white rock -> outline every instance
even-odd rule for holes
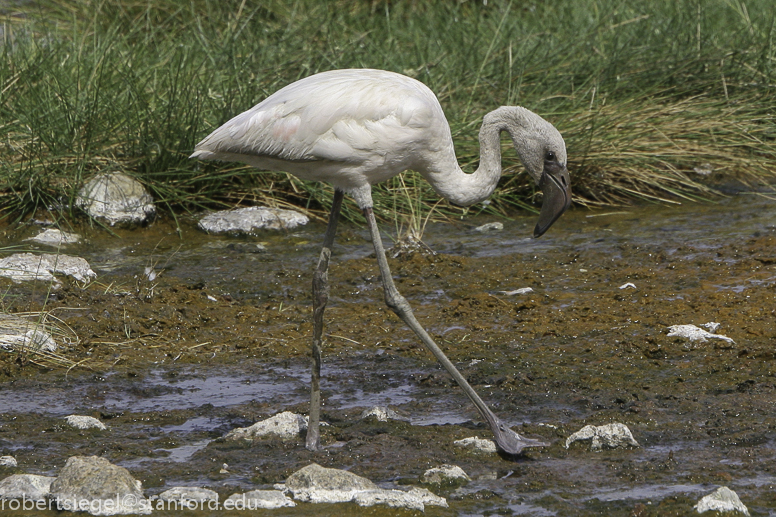
[[[70,426],[79,429],[88,429],[95,428],[101,430],[106,430],[107,428],[101,421],[95,418],[90,416],[74,415],[70,415],[64,418]]]
[[[534,291],[533,290],[533,289],[529,287],[523,287],[525,288],[520,288],[515,290],[509,291],[500,291],[500,293],[509,296],[515,295],[526,294]]]
[[[109,173],[98,175],[88,181],[78,194],[76,205],[84,210],[93,218],[107,223],[111,226],[131,226],[145,223],[153,218],[156,212],[152,197],[141,183],[126,175],[119,173]]]
[[[284,507],[293,507],[297,504],[280,491],[274,490],[255,490],[244,493],[230,495],[224,502],[223,507],[226,510],[239,510],[272,509]]]
[[[627,289],[629,288],[636,289],[636,285],[632,283],[628,282],[620,286],[619,289]]]
[[[363,411],[360,417],[362,420],[373,416],[377,421],[386,422],[389,420],[408,421],[409,419],[400,415],[391,409],[383,406],[376,406]]]
[[[70,276],[81,282],[85,282],[97,276],[85,259],[61,254],[48,254],[16,253],[0,260],[0,275],[9,278],[15,282],[38,280],[59,284],[54,274],[58,273]]]
[[[504,227],[503,223],[499,222],[492,222],[480,226],[475,228],[474,230],[482,233],[494,231],[502,231]]]
[[[707,338],[720,339],[731,343],[735,343],[734,340],[724,335],[714,334],[700,328],[694,325],[674,325],[669,327],[668,337],[681,337],[689,339],[691,341],[697,341],[706,342]]]
[[[49,334],[43,330],[43,326],[39,323],[30,321],[12,314],[0,313],[0,347],[8,349],[22,349],[34,351],[54,352],[57,348],[57,344]]]
[[[421,478],[422,483],[439,485],[443,484],[467,482],[471,480],[471,479],[461,467],[453,465],[443,465],[439,467],[434,467],[426,470]]]
[[[721,324],[716,322],[709,322],[701,325],[701,326],[705,327],[709,332],[714,333],[720,328]]]
[[[57,478],[53,477],[27,474],[15,474],[0,481],[0,499],[20,499],[34,501],[45,500],[49,494],[51,483]]]
[[[228,440],[238,440],[236,439],[251,440],[262,437],[275,436],[284,439],[293,439],[298,437],[303,431],[307,429],[307,420],[301,415],[286,411],[278,414],[268,419],[256,423],[251,426],[244,428],[236,428],[229,432],[224,438]]]
[[[567,450],[572,442],[584,440],[592,440],[591,449],[597,451],[603,448],[615,448],[627,446],[639,447],[638,443],[633,437],[630,431],[626,425],[619,423],[613,423],[600,426],[587,425],[567,438],[565,446]]]
[[[425,490],[415,489],[408,491],[379,489],[372,481],[365,478],[343,470],[325,468],[313,463],[291,475],[282,489],[293,494],[294,499],[305,502],[318,503],[332,503],[355,502],[361,506],[384,505],[391,507],[399,507],[423,511],[426,504],[442,506],[447,506],[446,501]]]
[[[292,229],[308,223],[309,219],[302,214],[291,210],[275,209],[264,207],[248,207],[231,210],[215,212],[203,217],[198,224],[201,229],[209,233],[240,233],[250,234],[260,229],[281,230]]]
[[[471,449],[479,452],[492,453],[497,453],[497,448],[495,442],[489,439],[481,439],[476,436],[474,437],[470,437],[459,440],[453,442],[454,445]]]
[[[164,501],[178,501],[182,507],[190,503],[199,505],[203,502],[208,501],[218,501],[219,497],[217,492],[208,489],[197,487],[184,487],[180,486],[171,488],[159,494],[158,498]],[[199,509],[199,506],[194,507]]]
[[[424,503],[417,497],[407,492],[396,490],[390,490],[377,489],[354,493],[352,501],[360,506],[365,507],[380,505],[387,506],[393,508],[404,508],[423,512],[426,509]]]
[[[731,512],[736,511],[748,516],[750,515],[748,509],[740,500],[737,494],[727,487],[722,486],[712,493],[700,499],[694,507],[699,513],[703,513],[707,511]]]
[[[71,233],[63,232],[58,229],[47,229],[33,237],[26,239],[25,240],[53,246],[59,246],[69,244],[74,244],[80,242],[81,238],[80,235]]]
[[[17,463],[16,459],[12,456],[7,455],[5,456],[0,456],[0,467],[16,467]]]

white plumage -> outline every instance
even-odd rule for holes
[[[480,165],[473,174],[465,174],[457,163],[450,128],[439,102],[431,90],[417,80],[392,72],[364,69],[360,70],[336,70],[313,75],[286,86],[249,110],[236,116],[214,131],[196,146],[192,158],[243,162],[264,170],[283,170],[305,180],[327,182],[336,187],[333,206],[313,284],[314,313],[312,387],[307,447],[313,451],[319,449],[320,359],[324,311],[328,295],[327,270],[343,193],[351,195],[363,211],[371,233],[385,291],[386,303],[418,336],[466,393],[489,424],[499,446],[505,452],[516,454],[526,447],[546,445],[539,441],[522,437],[510,429],[494,415],[416,320],[409,305],[394,286],[372,209],[371,186],[409,169],[419,172],[441,196],[458,205],[469,205],[485,199],[493,192],[501,175],[501,132],[507,132],[524,166],[545,194],[534,236],[542,235],[569,205],[571,198],[564,140],[554,126],[529,110],[519,107],[500,107],[484,117],[479,137],[481,149]]]

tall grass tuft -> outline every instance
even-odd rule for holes
[[[774,77],[776,16],[771,0],[661,0],[654,2],[622,2],[618,0],[564,0],[548,3],[500,0],[455,2],[270,0],[257,5],[247,2],[160,0],[40,0],[4,7],[0,13],[0,217],[20,218],[41,209],[68,216],[75,195],[87,176],[103,169],[125,171],[151,188],[160,204],[173,210],[255,203],[299,206],[316,216],[329,206],[329,187],[306,183],[281,173],[260,174],[236,164],[200,164],[187,158],[196,142],[214,128],[286,84],[313,73],[335,68],[368,67],[393,70],[418,78],[437,92],[451,124],[459,158],[465,170],[474,170],[478,160],[477,132],[482,115],[500,105],[521,104],[555,122],[567,140],[576,202],[591,205],[623,203],[633,199],[672,200],[707,198],[716,192],[704,173],[723,181],[772,182],[775,171]],[[513,155],[506,155],[507,174],[490,204],[474,208],[500,212],[532,207],[534,192]],[[376,189],[377,213],[387,219],[408,208],[396,192],[403,185],[418,185],[411,198],[421,200],[428,211],[438,198],[411,173]],[[353,207],[346,207],[346,217],[359,217]]]

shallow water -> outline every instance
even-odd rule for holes
[[[203,485],[226,496],[236,491],[269,487],[310,462],[351,470],[386,486],[416,485],[425,468],[445,463],[459,464],[474,480],[460,489],[433,489],[448,498],[450,509],[427,508],[429,515],[686,515],[701,496],[724,484],[735,490],[754,515],[776,515],[773,476],[776,397],[776,202],[756,195],[736,195],[712,205],[651,206],[601,211],[571,210],[541,239],[528,239],[536,218],[527,216],[505,221],[503,232],[481,234],[472,230],[489,219],[430,225],[423,239],[438,256],[411,255],[390,261],[397,286],[412,303],[418,317],[499,417],[523,433],[553,442],[517,460],[460,451],[449,443],[468,436],[490,437],[468,400],[398,319],[383,306],[379,277],[364,228],[343,224],[334,248],[324,358],[323,452],[309,453],[299,441],[233,445],[219,440],[226,432],[286,410],[307,413],[311,267],[316,260],[324,225],[314,223],[297,232],[240,238],[204,235],[184,223],[181,237],[164,221],[140,230],[109,233],[81,228],[89,241],[62,251],[85,257],[100,276],[86,289],[68,283],[50,294],[44,286],[3,284],[5,307],[12,312],[35,310],[44,302],[79,335],[79,342],[63,347],[60,354],[81,366],[46,370],[4,352],[0,361],[0,454],[14,454],[22,472],[54,474],[72,454],[98,454],[130,469],[151,495],[175,485]],[[565,438],[584,425],[614,422],[628,424],[641,448],[590,453],[582,444],[564,449]],[[712,340],[702,343],[667,337],[668,325],[719,322],[735,344]],[[358,420],[361,411],[375,405],[390,405],[410,421],[381,423]],[[73,413],[100,417],[109,431],[78,431],[67,428],[61,418]],[[317,509],[304,505],[272,514],[375,514],[350,504]],[[7,229],[4,245],[17,243],[38,231],[33,227]],[[507,296],[501,292],[531,286],[531,294]],[[142,276],[148,266],[160,274],[153,282]]]

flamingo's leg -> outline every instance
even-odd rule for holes
[[[343,191],[336,189],[325,235],[323,246],[316,269],[313,276],[313,333],[311,371],[311,397],[308,426],[306,438],[306,449],[313,451],[320,449],[320,437],[319,428],[321,399],[320,394],[321,349],[323,329],[323,318],[329,294],[328,275],[328,266],[335,235],[343,197]]]
[[[384,288],[386,304],[407,324],[460,386],[476,407],[481,415],[488,423],[494,435],[497,444],[505,452],[509,454],[518,454],[526,447],[538,447],[548,445],[538,440],[526,438],[513,431],[497,417],[493,413],[420,324],[415,317],[407,300],[400,294],[393,281],[372,208],[367,206],[363,211],[370,230]]]

